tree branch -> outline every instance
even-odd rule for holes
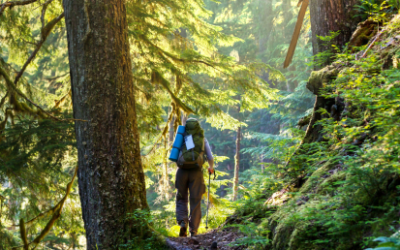
[[[297,44],[300,33],[303,23],[304,18],[307,8],[309,4],[309,0],[302,0],[300,1],[299,1],[298,5],[299,7],[301,3],[301,8],[299,12],[298,17],[293,35],[292,34],[292,39],[289,47],[283,67],[286,68],[289,66],[292,61],[292,60]]]
[[[24,250],[29,250],[29,246],[27,238],[25,224],[23,219],[21,217],[20,222],[20,231],[21,237],[23,241],[23,246]]]
[[[380,39],[380,38],[386,30],[385,29],[383,30],[378,34],[376,36],[374,39],[369,45],[361,57],[361,58],[365,58],[369,50],[372,48],[376,41]]]
[[[27,240],[25,241],[26,238],[25,227],[24,223],[22,219],[20,221],[20,231],[24,244],[25,245],[18,246],[11,248],[12,250],[17,249],[21,247],[28,249],[28,246],[32,244],[36,244],[35,245],[32,249],[32,250],[36,248],[37,246],[41,241],[46,236],[53,226],[57,219],[61,216],[61,212],[65,202],[69,195],[71,191],[73,183],[77,175],[78,167],[76,167],[72,179],[67,185],[66,189],[66,193],[62,200],[55,206],[51,209],[48,211],[54,211],[53,215],[52,217],[43,230],[33,241],[28,244],[27,245]],[[40,215],[27,223],[31,223],[32,221],[38,219]],[[23,232],[25,235],[25,240],[23,234]]]
[[[2,96],[2,99],[0,101],[0,108],[3,106],[8,95],[8,90],[3,98]]]
[[[38,0],[27,0],[23,1],[20,1],[6,2],[0,5],[1,6],[0,11],[0,16],[1,16],[6,7],[13,8],[11,7],[18,6],[27,5],[33,3],[37,1]]]
[[[17,75],[14,81],[15,86],[16,85],[29,64],[33,60],[40,49],[46,40],[51,31],[58,22],[64,17],[64,13],[61,14],[61,15],[55,18],[44,26],[41,30],[41,39],[37,45],[37,46],[23,66],[19,73]],[[1,16],[1,12],[0,14]]]
[[[19,90],[11,80],[8,75],[4,70],[4,69],[0,67],[0,76],[1,74],[4,78],[8,87],[13,91],[19,95],[21,97],[30,103],[37,108],[42,112],[52,118],[58,121],[60,121],[60,119],[56,117],[55,117],[48,112],[32,101],[23,93]]]

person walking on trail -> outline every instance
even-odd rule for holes
[[[189,118],[186,122],[185,128],[186,130],[185,142],[181,150],[177,163],[178,168],[176,175],[175,186],[177,190],[176,197],[176,217],[177,221],[180,226],[180,230],[179,237],[187,237],[187,231],[188,225],[191,236],[196,236],[201,220],[201,199],[206,190],[203,176],[202,167],[205,161],[205,155],[209,165],[208,171],[211,175],[214,171],[214,161],[209,144],[204,135],[204,131],[201,127],[199,121],[193,118]],[[188,216],[188,201],[190,200],[190,216]],[[190,199],[188,197],[190,194]]]

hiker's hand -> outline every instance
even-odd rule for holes
[[[213,174],[214,172],[214,168],[210,167],[208,169],[209,174]]]

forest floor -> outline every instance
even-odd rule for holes
[[[191,237],[168,238],[167,243],[171,249],[176,250],[191,250],[198,249],[203,250],[207,249],[217,250],[241,250],[247,248],[244,246],[237,246],[234,242],[239,238],[245,237],[239,231],[238,233],[236,228],[224,228],[222,229],[216,229],[206,233]]]

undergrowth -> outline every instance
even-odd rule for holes
[[[396,238],[375,238],[383,235],[390,236],[400,228],[398,213],[400,209],[399,179],[400,125],[400,72],[397,67],[400,57],[399,42],[393,38],[400,34],[400,23],[398,15],[385,28],[386,32],[363,59],[360,54],[350,54],[346,52],[337,55],[336,62],[330,66],[335,68],[337,74],[324,89],[323,97],[335,100],[336,109],[342,104],[339,116],[327,111],[328,107],[319,109],[323,117],[316,126],[323,126],[323,136],[319,141],[304,145],[308,152],[292,156],[292,161],[303,163],[283,168],[271,167],[269,177],[263,182],[264,188],[254,201],[250,199],[237,209],[235,216],[231,217],[231,225],[241,230],[247,237],[237,241],[250,247],[273,249],[364,249],[370,247],[377,249],[399,249],[400,241]],[[271,196],[271,189],[276,200],[270,199],[266,202],[266,197]],[[277,185],[283,179],[285,184]],[[360,50],[367,50],[365,45]]]

